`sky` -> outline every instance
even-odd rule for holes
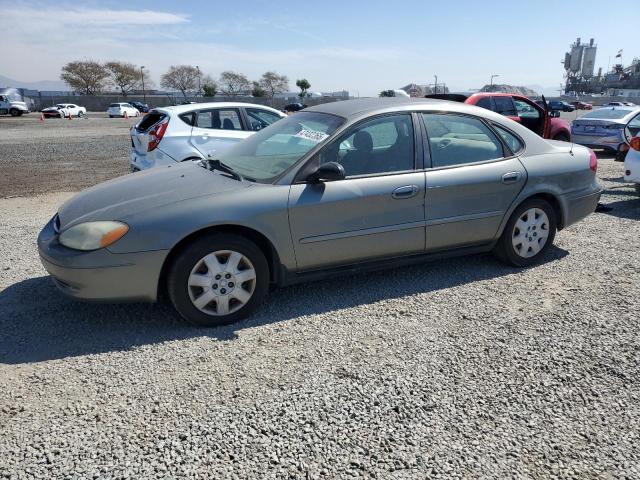
[[[289,76],[292,91],[298,78],[308,78],[312,91],[348,90],[352,95],[371,96],[384,89],[398,88],[409,83],[433,84],[435,75],[454,92],[478,88],[488,83],[492,74],[500,75],[494,82],[515,85],[538,85],[547,88],[558,88],[563,79],[562,59],[570,44],[579,36],[583,42],[594,36],[598,45],[596,68],[606,69],[609,57],[623,49],[623,61],[628,64],[634,56],[640,56],[640,46],[632,40],[633,28],[629,28],[620,11],[600,1],[580,0],[546,1],[460,1],[416,2],[324,0],[320,2],[265,1],[148,1],[86,0],[81,2],[0,0],[2,23],[0,30],[0,74],[21,81],[57,80],[65,62],[81,59],[104,61],[119,60],[146,66],[156,84],[169,66],[181,64],[198,65],[203,72],[216,78],[225,69],[241,72],[256,80],[268,69]]]

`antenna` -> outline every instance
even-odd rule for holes
[[[573,135],[570,129],[570,134],[571,144],[569,153],[573,156],[573,150],[574,144]],[[578,116],[578,109],[576,104],[576,107],[574,111],[574,119],[571,125],[571,127],[576,120],[577,120]],[[576,101],[579,102],[579,100]]]

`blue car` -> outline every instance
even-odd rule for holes
[[[139,112],[144,113],[148,113],[149,111],[149,106],[145,103],[134,101],[130,101],[129,104],[136,108]]]
[[[621,107],[613,106],[594,110],[573,121],[572,126],[572,138],[574,142],[595,149],[603,149],[616,155],[616,161],[623,161],[629,148],[625,135],[625,128],[634,120],[639,120],[640,112],[640,107]]]

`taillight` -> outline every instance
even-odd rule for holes
[[[589,148],[590,154],[589,167],[592,171],[597,172],[597,165],[598,167],[597,157],[594,151],[590,149]]]
[[[629,144],[631,148],[637,151],[640,151],[640,137],[636,136],[637,137],[633,137],[630,141]]]
[[[165,119],[153,127],[153,128],[149,133],[149,140],[148,147],[147,151],[149,152],[155,149],[161,141],[164,134],[167,128],[169,122],[169,118]]]

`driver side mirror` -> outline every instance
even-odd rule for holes
[[[553,118],[557,118],[560,117],[560,112],[557,110],[553,110],[549,111],[549,116]]]
[[[322,164],[316,169],[308,175],[307,182],[312,183],[317,183],[327,181],[341,180],[345,178],[345,174],[344,167],[340,164],[336,162],[329,162]]]

